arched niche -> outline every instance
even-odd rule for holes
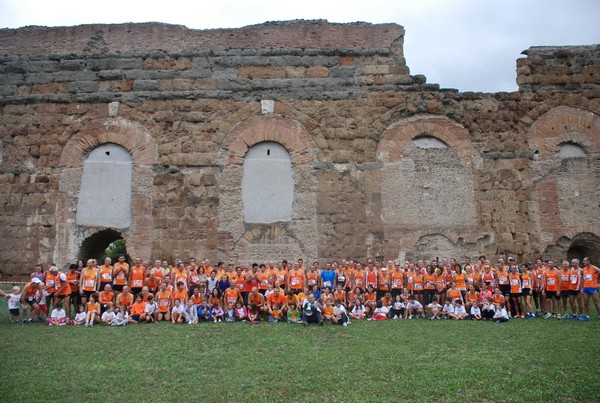
[[[131,155],[124,147],[109,143],[97,147],[90,152],[84,163],[83,172],[76,213],[76,224],[83,226],[98,226],[120,228],[128,228],[131,224],[132,217],[131,210],[131,191],[133,166]]]
[[[287,222],[291,220],[292,214],[292,205],[294,197],[294,185],[291,159],[289,153],[281,144],[274,142],[261,142],[248,149],[243,165],[242,196],[244,208],[244,221],[248,223],[257,223],[266,224],[280,221]]]

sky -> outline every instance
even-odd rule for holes
[[[309,0],[295,1],[273,0],[218,0],[210,2],[205,0],[171,0],[167,1],[109,0],[96,1],[74,0],[0,0],[0,28],[15,28],[29,25],[62,26],[97,23],[160,22],[184,25],[193,29],[234,28],[271,21],[302,19],[323,19],[338,23],[361,21],[373,23],[397,23],[405,28],[405,58],[412,74],[425,74],[428,83],[437,83],[443,88],[455,88],[461,91],[495,92],[516,90],[516,59],[524,56],[520,53],[531,46],[600,44],[600,0],[336,0]]]

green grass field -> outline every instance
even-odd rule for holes
[[[8,312],[5,300],[0,305],[0,336],[2,340],[2,370],[0,378],[1,401],[30,401],[49,400],[72,401],[284,401],[600,401],[600,346],[598,342],[600,323],[595,317],[591,322],[544,320],[513,320],[506,324],[421,320],[354,323],[347,328],[329,325],[323,327],[262,323],[257,325],[215,323],[195,325],[147,324],[119,327],[48,327],[41,324],[15,325],[8,323]]]

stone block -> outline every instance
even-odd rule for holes
[[[160,85],[158,80],[135,80],[133,83],[133,90],[136,91],[159,91],[160,89]]]

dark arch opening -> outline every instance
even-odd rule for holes
[[[106,229],[92,235],[85,240],[84,241],[80,249],[80,258],[85,261],[91,258],[98,260],[101,265],[105,256],[105,251],[113,242],[124,239],[120,233],[112,229]]]
[[[597,263],[600,259],[600,238],[590,233],[580,233],[573,238],[567,252],[567,258],[570,260],[575,258],[582,262],[583,257],[589,256],[592,261]]]

